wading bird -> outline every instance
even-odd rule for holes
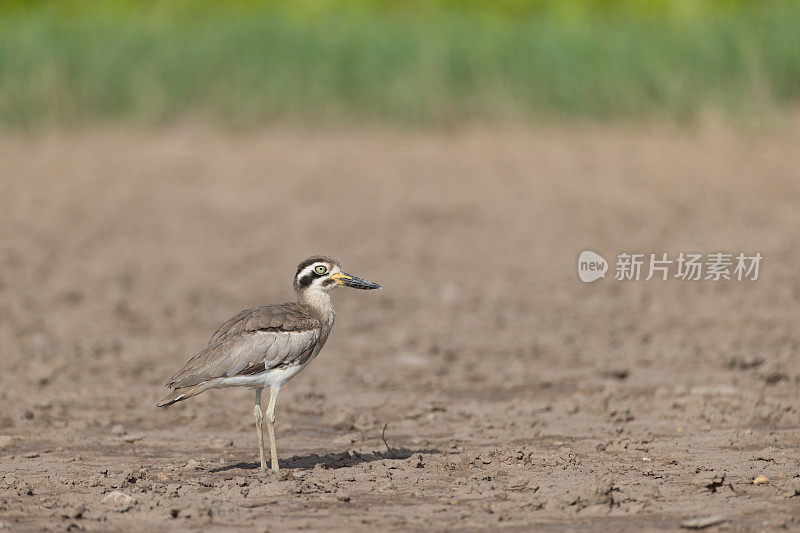
[[[194,356],[165,385],[172,390],[157,404],[162,407],[190,398],[210,389],[233,387],[247,387],[255,390],[255,403],[254,412],[259,443],[261,470],[267,469],[262,427],[261,397],[263,389],[269,388],[270,396],[266,417],[270,444],[271,466],[273,471],[279,471],[274,429],[276,399],[281,387],[296,375],[316,357],[324,345],[334,324],[335,314],[329,291],[341,285],[359,289],[381,289],[380,285],[343,272],[337,260],[323,256],[313,256],[298,264],[293,285],[297,301],[278,305],[262,306],[243,311],[227,321],[214,333],[205,349]]]

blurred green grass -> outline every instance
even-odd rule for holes
[[[428,125],[478,120],[525,120],[541,118],[642,119],[657,117],[684,123],[710,111],[735,118],[774,115],[795,106],[800,98],[800,1],[571,0],[560,2],[509,0],[491,2],[440,0],[397,3],[379,0],[298,2],[241,0],[225,3],[205,1],[7,1],[0,5],[0,125],[11,128],[62,126],[115,122],[157,124],[190,117],[228,124],[259,124],[275,120],[391,122]]]

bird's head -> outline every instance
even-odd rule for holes
[[[313,256],[301,262],[298,266],[293,285],[296,292],[299,296],[310,291],[329,291],[340,286],[345,286],[358,289],[381,289],[380,285],[343,272],[338,261],[332,258],[324,256]]]

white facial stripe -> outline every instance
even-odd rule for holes
[[[326,274],[330,274],[335,271],[335,267],[332,268],[331,265],[324,262],[319,262],[311,264],[304,269],[297,275],[297,280],[301,279],[307,275],[312,274],[316,275],[314,271],[317,266],[323,266],[330,270]],[[315,279],[313,283],[318,282]]]

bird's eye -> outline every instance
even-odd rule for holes
[[[316,267],[315,267],[314,271],[315,269],[316,274],[320,275],[324,275],[328,270],[327,267],[323,266],[324,265],[320,265]]]

